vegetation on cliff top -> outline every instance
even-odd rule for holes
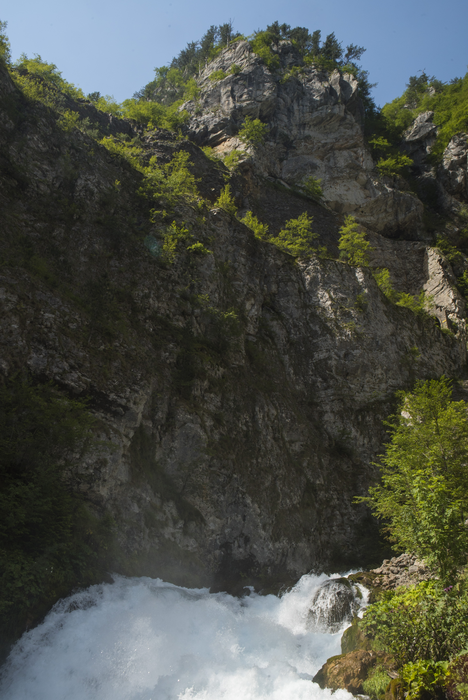
[[[298,51],[299,59],[296,69],[303,65],[314,65],[328,71],[338,70],[351,73],[358,79],[360,93],[366,112],[373,113],[376,107],[371,96],[372,85],[369,81],[368,72],[361,69],[358,63],[365,49],[352,43],[344,50],[333,32],[322,41],[320,29],[310,33],[306,27],[295,27],[275,21],[264,30],[258,30],[250,36],[244,36],[234,30],[231,22],[218,26],[212,25],[199,41],[189,42],[186,47],[166,66],[155,68],[155,78],[134,95],[136,101],[153,101],[166,105],[182,104],[186,99],[197,99],[197,89],[195,79],[206,66],[225,48],[237,40],[248,40],[254,53],[258,55],[270,70],[276,71],[281,67],[277,50],[281,41],[289,41]],[[213,80],[223,79],[227,75],[220,71],[215,71],[209,78]],[[231,73],[239,73],[239,67],[232,64]],[[285,79],[290,73],[290,68],[284,72]]]
[[[403,94],[382,108],[380,118],[374,124],[376,132],[382,139],[387,141],[387,146],[398,146],[405,132],[419,114],[430,111],[434,112],[433,123],[439,127],[435,143],[431,154],[434,161],[439,160],[450,140],[456,133],[468,131],[468,73],[462,78],[454,78],[447,85],[423,72],[418,76],[411,76]]]

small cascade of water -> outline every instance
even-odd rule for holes
[[[313,597],[309,614],[310,629],[332,633],[337,632],[343,628],[344,623],[350,623],[367,598],[361,588],[355,585],[345,578],[338,578],[325,581],[317,590]]]
[[[341,631],[348,625],[333,623],[333,634],[321,628],[323,615],[318,615],[319,625],[310,610],[313,599],[320,610],[325,609],[323,601],[333,599],[333,587],[324,576],[306,575],[283,597],[252,595],[241,599],[222,593],[212,594],[206,589],[184,589],[157,579],[116,577],[115,582],[92,587],[57,603],[41,625],[25,634],[14,648],[4,668],[0,682],[0,698],[6,700],[163,700],[329,700],[332,691],[320,689],[311,679],[327,658],[340,652]],[[347,700],[353,696],[343,690],[333,694],[334,700]]]

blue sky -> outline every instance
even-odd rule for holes
[[[324,36],[332,31],[345,47],[350,42],[367,48],[360,65],[370,73],[371,82],[378,82],[373,94],[379,106],[401,94],[410,75],[416,75],[423,70],[443,81],[463,76],[468,69],[468,2],[464,0],[446,0],[443,4],[434,0],[393,0],[389,3],[378,0],[331,0],[325,3],[314,0],[268,0],[238,0],[228,3],[217,0],[166,0],[135,0],[131,3],[120,0],[78,0],[70,4],[64,0],[2,0],[0,19],[7,22],[13,58],[18,58],[23,51],[29,56],[38,53],[45,60],[56,64],[65,79],[81,87],[86,94],[95,91],[114,96],[119,101],[126,99],[152,79],[154,67],[167,64],[188,42],[200,39],[210,24],[220,24],[232,19],[235,28],[246,35],[276,20],[295,26],[307,26],[311,32],[319,28]]]

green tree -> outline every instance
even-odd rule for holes
[[[312,254],[317,252],[316,241],[319,237],[318,234],[312,231],[313,218],[304,211],[298,218],[287,221],[284,228],[279,233],[277,237],[270,238],[270,242],[274,244],[281,249],[295,256],[303,256]]]
[[[435,570],[442,580],[451,583],[455,578],[458,567],[465,563],[468,549],[468,530],[465,524],[468,507],[468,427],[466,403],[451,401],[451,383],[443,376],[441,379],[418,382],[413,392],[401,392],[400,397],[400,413],[392,417],[389,423],[391,438],[385,454],[380,457],[381,479],[379,484],[369,489],[369,495],[358,500],[367,502],[376,516],[384,520],[391,539],[399,549],[414,552],[421,557]]]
[[[268,126],[259,119],[253,119],[249,116],[246,116],[242,127],[239,131],[239,137],[243,142],[256,148],[264,143],[266,135],[268,131]]]
[[[25,83],[33,84],[45,88],[51,95],[54,93],[64,93],[73,99],[83,99],[85,96],[81,89],[76,87],[62,78],[62,74],[55,64],[49,64],[45,61],[37,53],[33,58],[29,58],[23,53],[19,59],[14,64],[14,70],[21,87],[24,87]]]
[[[369,253],[372,249],[371,245],[366,239],[366,234],[360,230],[355,218],[349,215],[345,219],[345,223],[340,229],[339,249],[341,252],[339,256],[353,266],[367,266],[369,263]]]
[[[338,61],[342,58],[343,52],[340,41],[339,43],[333,32],[327,36],[323,45],[321,48],[321,54],[327,59],[333,61]]]
[[[231,193],[230,185],[228,183],[223,189],[220,194],[218,198],[215,202],[214,206],[222,209],[232,216],[236,216],[237,212],[237,207],[234,198]]]
[[[321,179],[316,178],[310,174],[302,184],[302,186],[307,194],[315,201],[319,201],[323,198],[323,193],[321,185]]]
[[[397,154],[391,155],[387,158],[380,158],[377,164],[377,168],[381,174],[391,177],[393,176],[400,175],[404,170],[413,165],[413,161],[409,156],[399,153]]]
[[[415,586],[403,587],[394,591],[386,591],[377,602],[373,604],[366,610],[362,625],[363,630],[378,642],[386,651],[390,652],[399,666],[424,660],[435,662],[441,662],[462,651],[468,642],[468,630],[466,622],[468,614],[468,602],[465,580],[445,590],[439,581],[424,581]]]
[[[263,61],[270,71],[272,71],[279,68],[280,64],[278,55],[272,51],[271,46],[273,44],[277,44],[280,37],[268,31],[261,32],[257,32],[251,43],[252,49]]]
[[[246,225],[254,234],[256,238],[263,239],[267,239],[268,235],[268,225],[261,223],[257,217],[250,211],[247,211],[244,217],[240,221]]]
[[[11,63],[10,43],[6,33],[7,26],[7,22],[1,21],[0,19],[0,61],[8,65]]]

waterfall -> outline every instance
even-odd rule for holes
[[[311,621],[310,606],[315,598],[323,608],[327,580],[325,576],[306,575],[288,592],[281,596],[251,594],[241,599],[222,593],[212,594],[206,589],[186,589],[156,579],[116,577],[114,583],[94,586],[58,602],[39,626],[23,635],[12,651],[3,671],[0,683],[0,697],[4,700],[173,700],[322,700],[330,698],[332,691],[320,689],[311,679],[327,658],[340,652],[341,630],[332,633],[319,630]],[[334,700],[343,700],[353,697],[344,690],[334,693]]]

